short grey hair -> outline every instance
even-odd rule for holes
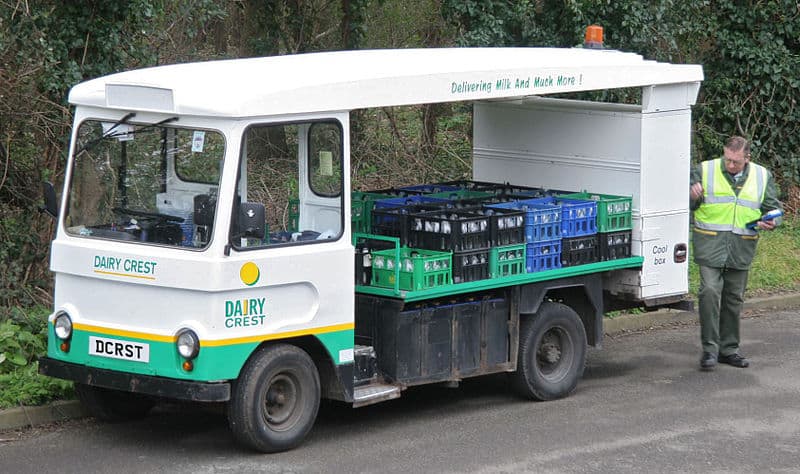
[[[739,136],[730,136],[723,147],[733,152],[737,152],[743,149],[745,157],[749,157],[750,153],[750,144],[748,140],[743,137]]]

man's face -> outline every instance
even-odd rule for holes
[[[724,161],[726,169],[728,172],[734,175],[743,171],[744,167],[749,161],[749,156],[745,155],[744,149],[734,152],[724,147]]]

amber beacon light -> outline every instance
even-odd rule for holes
[[[591,25],[586,28],[585,34],[584,47],[587,48],[594,48],[599,49],[603,47],[603,27],[598,25]]]

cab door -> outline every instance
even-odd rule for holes
[[[231,248],[229,259],[239,273],[239,288],[225,295],[226,319],[224,331],[229,339],[239,340],[280,339],[314,335],[324,345],[335,364],[352,362],[353,344],[353,250],[345,220],[345,191],[349,185],[346,171],[347,115],[337,117],[274,123],[255,123],[245,128],[242,138],[242,149],[229,240]]]

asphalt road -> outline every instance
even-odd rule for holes
[[[502,376],[466,381],[458,388],[431,387],[409,390],[398,400],[356,410],[340,405],[325,405],[307,442],[298,449],[285,453],[262,456],[242,449],[233,442],[221,411],[177,406],[163,406],[145,421],[112,425],[98,424],[90,420],[74,421],[48,428],[0,434],[0,472],[106,472],[119,473],[168,472],[185,473],[270,472],[403,472],[800,472],[800,313],[792,310],[756,315],[742,321],[743,347],[752,364],[748,370],[722,366],[707,374],[696,369],[700,357],[697,326],[684,326],[606,338],[603,351],[590,351],[585,375],[575,394],[564,400],[544,403],[526,402],[511,395]]]

